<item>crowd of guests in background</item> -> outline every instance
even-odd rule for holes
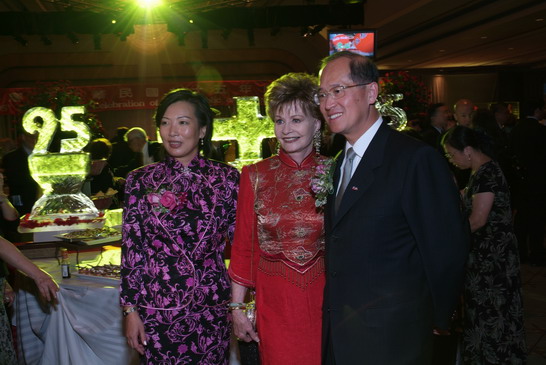
[[[452,112],[444,103],[433,104],[429,107],[428,120],[406,131],[444,153],[441,141],[445,133],[456,125],[468,127],[487,137],[491,144],[493,160],[497,161],[508,184],[515,231],[518,238],[521,262],[542,266],[546,264],[546,253],[543,246],[544,232],[546,225],[546,189],[546,124],[546,108],[543,100],[534,100],[522,104],[519,120],[512,112],[510,105],[505,103],[493,103],[487,108],[479,108],[469,99],[461,99],[454,104]],[[467,186],[470,176],[469,170],[452,167],[459,188],[463,189]]]
[[[342,51],[323,60],[319,77],[301,73],[285,74],[269,86],[264,100],[277,137],[263,143],[264,160],[243,168],[241,174],[226,163],[225,150],[236,156],[236,147],[223,141],[220,149],[212,143],[214,112],[204,96],[186,89],[171,90],[160,102],[154,119],[163,143],[150,140],[142,127],[119,127],[113,139],[96,138],[86,148],[93,163],[83,190],[90,196],[116,190],[115,197],[101,209],[124,207],[120,294],[127,341],[149,364],[162,362],[228,364],[231,329],[241,343],[258,342],[262,364],[368,364],[425,363],[454,364],[459,354],[466,364],[525,364],[526,352],[521,293],[520,262],[545,266],[544,233],[546,222],[546,108],[543,101],[525,103],[518,121],[504,102],[480,109],[469,99],[459,99],[452,108],[443,103],[431,104],[424,122],[412,122],[401,134],[388,126],[376,108],[379,72],[368,58]],[[2,229],[8,238],[18,240],[14,228],[20,215],[29,213],[40,192],[28,170],[28,160],[37,136],[20,131],[21,147],[4,155],[0,177],[0,200]],[[6,241],[0,238],[0,259],[33,277],[46,299],[56,297],[57,285]],[[319,169],[329,180],[322,203],[315,202],[318,193],[311,187]],[[256,292],[257,318],[255,322],[245,314],[249,291]],[[5,274],[0,266],[0,300],[13,298],[8,287],[4,296]],[[229,272],[224,265],[224,249],[228,241],[233,248]],[[4,322],[0,322],[0,347],[7,336]],[[9,197],[3,193],[4,175],[9,186]],[[11,364],[15,357],[11,351],[4,361]],[[322,167],[336,155],[330,170]],[[463,346],[458,354],[457,341],[461,335]]]

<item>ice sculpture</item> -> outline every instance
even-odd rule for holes
[[[236,115],[229,118],[214,118],[214,127],[213,140],[238,140],[240,155],[239,163],[241,166],[255,162],[260,158],[261,142],[263,138],[274,137],[274,127],[272,122],[267,118],[261,115],[259,111],[259,99],[256,95],[249,97],[234,97],[236,104]]]
[[[376,107],[379,111],[382,116],[387,116],[391,117],[390,126],[398,130],[403,130],[406,126],[407,122],[407,118],[406,114],[404,110],[400,108],[392,106],[392,103],[403,99],[403,94],[387,94],[385,95],[380,95],[376,103]]]
[[[36,202],[28,218],[37,222],[44,221],[60,221],[70,218],[73,222],[91,220],[99,216],[99,212],[89,198],[80,191],[90,168],[90,155],[82,150],[89,142],[91,135],[88,127],[84,122],[75,120],[73,116],[85,113],[85,107],[81,106],[62,107],[60,122],[52,110],[42,107],[34,107],[27,111],[23,117],[23,126],[26,131],[32,134],[38,132],[39,136],[33,152],[29,157],[29,168],[31,175],[43,190],[43,195]],[[77,138],[62,139],[59,153],[47,152],[59,123],[62,131],[75,131]],[[42,124],[36,119],[41,118]]]

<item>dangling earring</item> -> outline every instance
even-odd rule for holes
[[[202,138],[200,138],[200,145],[202,149],[204,146],[204,139]]]
[[[279,139],[275,139],[276,141],[276,154],[279,155],[280,153],[281,146],[279,141],[277,140]]]
[[[320,154],[321,142],[321,134],[320,130],[316,130],[315,134],[314,132],[313,141],[314,147],[317,154]]]

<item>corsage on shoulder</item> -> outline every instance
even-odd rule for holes
[[[332,194],[334,190],[333,183],[333,176],[335,163],[335,159],[331,158],[327,158],[319,162],[315,169],[315,176],[311,180],[311,189],[315,196],[315,206],[319,208],[323,207],[326,203],[329,194]]]

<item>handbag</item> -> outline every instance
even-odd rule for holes
[[[247,342],[238,340],[238,343],[241,365],[260,365],[259,345],[256,341]],[[244,312],[247,317],[255,328],[257,312],[255,298],[255,291],[251,290],[249,293],[249,300],[246,304]],[[254,226],[253,224],[252,233],[251,256],[251,281],[253,281],[253,272],[254,250]],[[258,181],[258,173],[256,167],[256,181],[254,187],[254,196],[256,196],[257,185]]]
[[[238,339],[238,343],[241,365],[260,365],[259,345],[256,341],[246,342]],[[249,302],[246,303],[246,309],[244,310],[245,314],[252,324],[255,326],[256,320],[255,292],[250,290],[249,298]]]

